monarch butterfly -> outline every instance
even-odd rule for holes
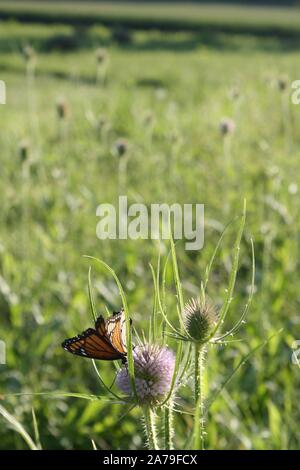
[[[122,362],[126,362],[127,351],[125,342],[126,336],[126,323],[124,311],[122,308],[119,312],[114,312],[112,316],[105,320],[103,316],[99,316],[95,323],[95,329],[89,328],[77,336],[67,339],[62,343],[62,347],[67,351],[73,354],[92,359],[107,360],[122,360]]]

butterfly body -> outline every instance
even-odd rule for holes
[[[95,323],[95,328],[89,328],[77,336],[67,339],[62,343],[62,347],[67,351],[73,354],[91,359],[108,360],[122,360],[122,362],[126,362],[127,349],[126,348],[126,321],[123,309],[121,311],[115,312],[112,316],[105,320],[103,316],[99,316]]]

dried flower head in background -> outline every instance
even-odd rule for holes
[[[149,127],[153,125],[154,123],[154,118],[155,120],[154,114],[151,110],[147,110],[144,112],[143,119],[143,123],[145,127]]]
[[[234,100],[232,101],[237,101],[240,97],[241,95],[239,87],[236,85],[234,86],[230,89],[229,94],[230,99]]]
[[[100,48],[96,49],[96,54],[95,52],[97,62],[98,64],[102,64],[108,60],[108,53],[107,49],[99,47]]]
[[[70,111],[69,106],[67,102],[64,98],[60,98],[57,102],[56,105],[56,109],[58,118],[62,120],[64,120],[68,118]]]
[[[110,123],[108,119],[105,115],[99,115],[96,122],[96,127],[99,132],[101,132],[105,130],[109,130],[110,127]]]
[[[221,122],[220,120],[219,128],[222,135],[224,136],[233,134],[235,131],[236,126],[234,121],[232,119],[228,118],[222,118]]]
[[[121,157],[125,155],[128,149],[128,142],[126,139],[122,138],[119,138],[114,144],[114,153],[119,157]]]
[[[20,160],[23,163],[28,160],[30,152],[30,145],[28,139],[24,139],[20,141],[18,151]]]
[[[133,354],[135,374],[135,383],[138,400],[141,405],[147,404],[152,406],[161,402],[168,393],[170,389],[175,365],[175,357],[173,352],[166,347],[161,347],[157,345],[152,345],[146,344],[144,345],[135,347]],[[128,396],[132,396],[131,386],[127,367],[123,366],[119,371],[117,377],[116,382],[121,391]]]
[[[22,53],[26,63],[35,63],[36,59],[36,54],[35,50],[32,46],[28,45],[25,45],[22,49]]]
[[[287,76],[282,76],[278,78],[277,84],[279,91],[284,92],[286,89],[287,91],[289,81]]]

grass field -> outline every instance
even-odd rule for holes
[[[121,191],[125,191],[130,202],[205,203],[205,247],[197,252],[185,250],[183,242],[175,245],[185,300],[197,295],[209,261],[225,225],[241,213],[245,197],[247,201],[247,218],[241,249],[237,283],[225,330],[237,321],[246,302],[251,282],[251,237],[254,239],[256,265],[255,294],[246,322],[227,346],[209,347],[205,377],[205,395],[210,396],[251,350],[276,333],[274,338],[259,350],[239,369],[211,407],[206,422],[206,449],[300,449],[299,369],[291,360],[293,341],[300,339],[299,304],[299,263],[300,107],[291,104],[291,82],[300,78],[300,54],[295,44],[270,36],[263,38],[251,35],[216,34],[212,37],[193,32],[132,31],[126,47],[116,40],[113,31],[105,26],[90,26],[82,37],[74,26],[64,23],[48,25],[2,21],[0,28],[0,79],[6,81],[7,105],[0,105],[1,132],[0,177],[1,210],[0,215],[0,339],[6,341],[7,365],[0,365],[0,403],[34,439],[33,406],[43,449],[92,449],[91,438],[100,449],[138,449],[144,446],[140,410],[136,408],[123,418],[124,406],[110,403],[106,399],[90,400],[67,396],[57,392],[102,395],[103,391],[90,361],[65,353],[60,342],[92,325],[87,291],[88,267],[93,264],[92,279],[98,313],[120,309],[121,302],[114,280],[82,255],[100,257],[115,270],[124,287],[134,325],[147,333],[153,305],[153,283],[149,262],[156,267],[159,248],[154,240],[99,240],[96,236],[96,207],[103,202],[115,203]],[[228,228],[215,261],[208,289],[210,297],[219,309],[225,297],[233,260],[233,246],[239,224],[235,222]],[[175,413],[175,446],[181,450],[193,424],[193,380],[188,376],[178,398],[178,407],[188,413]],[[9,423],[0,415],[0,449],[27,449],[14,421]],[[176,323],[176,293],[170,265],[165,276],[169,317]],[[126,182],[122,178],[120,163],[114,151],[114,144],[120,137],[128,140]],[[95,48],[105,45],[109,55],[105,80],[97,71]],[[236,121],[235,133],[224,138],[220,133],[219,124],[224,115]],[[27,44],[32,44],[36,51],[36,61],[27,67],[20,50]],[[115,373],[112,364],[103,362],[98,366],[107,384],[113,383]],[[251,10],[255,25],[270,17],[259,10]],[[166,258],[169,244],[161,243],[162,263]],[[57,117],[57,102],[64,103],[63,118]],[[277,25],[285,24],[284,16],[274,11]],[[68,11],[69,5],[55,5],[55,11]],[[203,9],[205,22],[214,9]],[[7,7],[18,8],[1,1],[0,13]],[[193,18],[193,8],[184,9],[187,17]],[[129,16],[137,8],[123,6]],[[293,27],[298,28],[298,18],[292,14]],[[173,350],[177,343],[170,338],[169,345]],[[237,20],[228,12],[228,22]],[[176,15],[183,16],[177,6]]]

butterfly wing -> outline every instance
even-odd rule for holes
[[[106,335],[113,347],[122,355],[126,355],[127,351],[126,344],[126,320],[123,308],[121,311],[114,313],[112,317],[108,318],[105,323]]]
[[[101,315],[96,322],[96,329],[89,328],[79,335],[72,338],[67,339],[62,343],[62,347],[67,351],[73,354],[93,359],[106,360],[116,360],[123,359],[124,354],[116,349],[112,344],[106,334],[106,322]]]

